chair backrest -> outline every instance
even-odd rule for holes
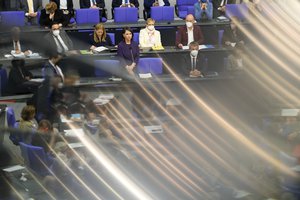
[[[157,21],[173,21],[174,19],[174,7],[172,6],[161,6],[159,7],[151,7],[151,18],[152,18]]]
[[[194,9],[194,4],[198,1],[196,0],[176,0],[176,4],[178,9],[178,17],[183,18],[185,18],[187,14],[191,14],[193,13],[188,13],[188,11]]]
[[[100,22],[99,13],[99,9],[92,9],[86,8],[88,9],[76,9],[76,22],[78,25],[83,24],[96,24]]]
[[[94,61],[95,65],[95,76],[98,77],[108,77],[114,75],[120,75],[121,72],[120,67],[120,62],[117,60],[96,60]]]
[[[158,74],[162,74],[163,72],[163,68],[162,59],[160,58],[140,58],[138,66],[138,72],[141,73],[147,73]]]
[[[138,20],[138,8],[132,7],[126,8],[128,7],[122,8],[124,7],[114,8],[114,22],[122,22],[126,23],[131,22],[137,22]]]
[[[41,147],[29,145],[22,142],[20,142],[21,155],[23,156],[25,164],[28,167],[34,172],[41,176],[45,176],[50,174],[49,166],[50,168],[50,166],[46,155],[43,148]]]
[[[7,73],[6,69],[0,69],[0,96],[1,96],[5,93],[6,89],[7,81],[8,83]]]
[[[5,26],[24,26],[25,24],[25,12],[23,11],[2,11],[4,12],[0,12],[1,22],[2,25]]]
[[[12,107],[8,107],[6,108],[7,118],[7,123],[8,127],[12,128],[14,127],[16,122],[14,110]]]
[[[115,45],[115,33],[107,33],[107,35],[109,35],[113,45]]]
[[[137,42],[139,45],[139,32],[134,32],[133,41]]]
[[[226,16],[229,18],[233,16],[235,16],[239,18],[241,20],[243,20],[248,17],[249,11],[248,6],[244,3],[240,4],[227,4],[226,7]]]

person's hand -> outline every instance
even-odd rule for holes
[[[156,1],[151,5],[154,6],[159,6],[159,5],[158,1]]]
[[[184,46],[180,43],[179,45],[178,43],[178,48],[182,49],[183,47]]]
[[[37,13],[28,13],[28,16],[31,17],[36,17],[37,15]]]
[[[126,65],[126,69],[127,71],[130,75],[134,75],[133,69],[132,65]]]
[[[25,78],[28,82],[31,78],[29,76],[26,76]]]
[[[21,54],[21,51],[19,50],[15,50],[15,54]]]
[[[126,7],[126,4],[123,4],[119,7]]]
[[[33,53],[29,50],[26,50],[24,53],[25,56],[27,56]]]
[[[49,19],[51,19],[51,21],[54,17],[55,13],[50,13],[49,15]]]
[[[59,27],[62,27],[62,25],[63,24],[59,23]]]
[[[95,5],[93,5],[89,8],[95,9],[99,8]]]
[[[226,11],[226,7],[224,6],[222,6],[217,9],[220,11],[225,12]]]
[[[135,7],[135,5],[131,3],[130,2],[130,7]]]
[[[96,49],[96,48],[93,44],[90,48],[90,50],[92,50]]]
[[[206,3],[202,3],[201,9],[204,10],[208,9],[207,8],[207,4]]]

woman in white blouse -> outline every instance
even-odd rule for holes
[[[146,22],[146,28],[140,30],[139,37],[139,43],[141,48],[148,47],[158,47],[162,46],[161,40],[161,36],[159,31],[155,30],[154,23],[155,25],[155,20],[148,18]]]

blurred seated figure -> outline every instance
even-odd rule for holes
[[[119,7],[134,7],[138,8],[139,6],[139,1],[137,0],[112,0],[112,6],[111,4],[112,10],[112,16],[114,19],[114,8]]]
[[[24,131],[22,134],[22,141],[25,143],[30,144],[33,132],[37,129],[37,125],[35,119],[36,110],[34,106],[30,105],[26,105],[22,110],[21,113],[21,118],[19,122],[18,128],[23,131]]]
[[[199,53],[199,45],[198,43],[194,41],[189,44],[189,47],[190,53],[183,57],[183,65],[181,66],[186,66],[184,70],[184,74],[189,74],[190,77],[203,77],[205,71],[207,70],[206,67],[203,55]]]
[[[155,20],[148,18],[146,24],[146,28],[140,30],[139,39],[140,48],[141,47],[149,47],[158,46],[162,46],[161,40],[161,36],[159,31],[155,30]]]
[[[212,0],[216,2],[217,2],[217,7],[218,5],[217,10],[219,11],[219,15],[225,15],[226,9],[226,5],[229,4],[239,4],[243,2],[243,0]]]
[[[101,13],[100,14],[100,22],[102,21],[102,17],[108,18],[107,17],[105,6],[105,1],[103,0],[80,0],[80,7],[81,9],[88,8],[95,9],[99,9]]]
[[[39,122],[37,131],[32,137],[31,145],[36,146],[43,147],[45,153],[51,153],[51,151],[54,147],[58,136],[58,131],[55,129],[53,127],[50,121],[45,119],[44,119]]]
[[[186,16],[185,23],[186,21],[185,26],[183,26],[179,27],[177,32],[176,39],[176,47],[181,48],[183,48],[183,46],[186,46],[190,44],[191,42],[196,41],[199,45],[204,43],[204,38],[200,27],[195,25],[195,20],[193,15],[191,14],[189,14]]]
[[[67,21],[69,23],[71,18],[74,16],[73,4],[73,0],[51,0],[49,1],[55,2],[59,9],[60,10],[63,12],[63,17],[64,15],[65,21]]]
[[[207,20],[211,20],[213,17],[213,8],[212,3],[208,0],[199,0],[198,2],[194,4],[195,18],[197,20],[205,21]]]
[[[128,27],[127,27],[123,29],[122,33],[123,39],[118,45],[117,55],[120,60],[121,65],[126,68],[127,72],[131,75],[134,75],[134,72],[136,67],[138,63],[139,57],[139,49],[138,44],[134,41],[133,40],[133,34],[132,30]]]
[[[61,27],[62,26],[67,26],[69,22],[64,16],[63,11],[58,9],[57,6],[58,5],[54,2],[52,1],[47,4],[46,3],[45,9],[41,10],[41,13],[39,22],[40,26],[42,26],[46,28],[50,28],[54,21],[55,22]]]
[[[32,53],[29,49],[23,42],[23,40],[21,44],[22,33],[19,27],[13,27],[11,30],[12,41],[13,45],[12,47],[13,53],[17,54],[21,54],[24,53],[24,55],[28,55]],[[11,50],[11,49],[12,48],[8,49]]]
[[[43,77],[46,79],[48,79],[52,77],[56,76],[60,77],[62,83],[64,80],[64,75],[61,69],[58,65],[58,64],[61,59],[63,57],[56,53],[54,53],[49,56],[49,60],[45,62],[45,63],[42,70]]]
[[[228,65],[226,66],[226,70],[228,71],[235,72],[240,71],[244,69],[244,64],[243,60],[244,56],[244,45],[238,44],[237,44],[232,52],[228,57]]]
[[[103,46],[113,46],[110,36],[107,34],[104,25],[101,23],[100,23],[96,25],[94,29],[94,33],[90,34],[89,37],[89,42],[91,46],[90,49],[93,50],[98,47]]]
[[[169,0],[144,0],[144,10],[146,15],[145,18],[146,16],[145,20],[151,17],[151,7],[162,6],[170,6],[170,4]]]
[[[32,81],[31,82],[32,76],[32,74],[25,67],[25,60],[23,59],[15,59],[11,61],[12,67],[12,68],[9,73],[8,81],[8,85],[7,92],[10,94],[17,94],[34,93],[37,89],[40,84],[40,83]]]
[[[224,30],[223,40],[223,44],[225,44],[225,46],[229,47],[229,46],[233,47],[238,44],[240,45],[244,45],[245,44],[243,35],[242,34],[238,27],[239,24],[240,26],[240,22],[238,18],[234,16],[232,18],[231,16],[230,27],[231,28]]]
[[[65,55],[70,54],[70,53],[73,49],[73,43],[64,30],[62,30],[58,22],[53,22],[51,26],[51,29],[49,33],[44,37],[45,41],[45,45],[46,53],[47,53],[50,51],[57,52],[58,54]]]
[[[38,25],[38,19],[37,21],[38,13],[38,12],[42,10],[42,0],[20,0],[20,9],[24,11],[25,13],[25,23],[27,24],[34,25]]]

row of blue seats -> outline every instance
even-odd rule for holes
[[[138,21],[138,8],[129,7],[131,8],[115,8],[114,13],[114,22],[121,23],[133,23]],[[0,12],[1,22],[2,25],[11,26],[25,26],[25,15],[24,11],[6,11],[4,12]],[[96,9],[76,9],[76,22],[78,25],[87,24],[96,24],[100,22],[99,15],[100,10]],[[151,17],[158,22],[169,22],[174,21],[174,7],[170,6],[163,7],[151,7]],[[248,15],[248,8],[246,4],[228,4],[226,8],[226,13],[227,17],[236,16],[242,20],[244,20]],[[182,0],[182,4],[177,5],[179,9],[180,17],[183,18],[188,14],[194,14],[194,9],[193,5],[189,5],[190,1],[195,1],[193,0],[186,0],[186,2]]]

